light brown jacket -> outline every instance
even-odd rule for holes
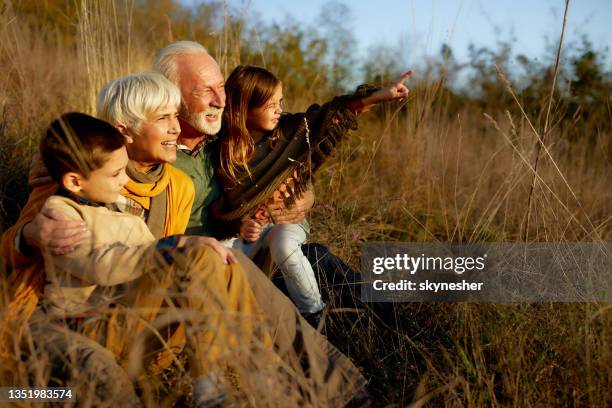
[[[88,234],[76,250],[66,255],[54,256],[48,253],[44,255],[45,267],[47,274],[47,280],[44,290],[44,304],[51,315],[68,316],[76,316],[92,313],[122,296],[129,287],[129,283],[140,277],[149,268],[155,264],[157,242],[142,219],[135,216],[109,210],[105,207],[80,204],[69,198],[55,195],[47,199],[43,208],[53,208],[61,212],[69,220],[83,220],[87,226]]]

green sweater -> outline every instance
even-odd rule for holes
[[[218,144],[215,142],[211,142],[200,148],[190,151],[183,147],[177,149],[177,160],[173,165],[181,170],[191,177],[193,181],[195,189],[195,197],[188,225],[185,233],[191,235],[217,236],[218,226],[209,215],[209,207],[211,203],[218,199],[220,195],[220,186],[215,176],[213,156],[218,150]]]

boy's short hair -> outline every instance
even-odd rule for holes
[[[160,73],[136,73],[114,80],[105,85],[98,95],[97,100],[97,116],[115,125],[121,124],[138,130],[141,123],[149,118],[165,105],[172,105],[178,108],[181,102],[181,95],[179,89]]]
[[[41,139],[40,150],[42,159],[50,175],[60,185],[62,177],[69,172],[76,172],[88,178],[91,172],[104,166],[109,154],[123,147],[126,141],[124,136],[112,125],[104,121],[83,113],[71,112],[62,115],[50,123]]]

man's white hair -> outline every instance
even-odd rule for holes
[[[102,88],[97,97],[97,116],[102,119],[114,125],[122,124],[137,130],[143,121],[147,121],[157,112],[166,105],[174,106],[178,109],[181,102],[181,94],[177,87],[160,73],[136,73],[111,81]]]
[[[198,54],[200,53],[209,54],[205,47],[198,43],[193,41],[178,41],[166,46],[157,53],[154,59],[154,70],[162,74],[172,82],[176,84],[178,83],[178,77],[175,57],[179,55],[192,54]]]

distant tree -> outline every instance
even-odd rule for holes
[[[398,76],[405,65],[401,57],[402,53],[399,47],[394,47],[387,45],[381,44],[369,47],[365,60],[362,64],[363,80],[368,83],[378,86],[385,85]]]
[[[327,41],[318,35],[316,30],[294,21],[290,21],[282,26],[277,24],[267,27],[260,28],[260,47],[254,49],[256,53],[251,53],[249,57],[244,56],[243,61],[259,61],[258,65],[262,65],[260,53],[264,59],[266,68],[276,74],[283,82],[286,94],[288,92],[290,107],[294,107],[293,103],[299,104],[298,99],[306,99],[311,102],[325,98],[329,96],[329,79],[325,58],[327,47]]]
[[[453,51],[450,45],[443,43],[440,48],[440,52],[437,60],[434,60],[433,67],[439,80],[443,80],[446,85],[450,87],[455,84],[459,77],[459,75],[465,66],[464,64],[460,64],[456,59]]]
[[[607,57],[607,50],[597,51],[593,50],[592,45],[585,37],[576,54],[569,60],[572,68],[572,75],[569,82],[570,101],[566,115],[566,120],[574,125],[579,125],[584,130],[581,135],[573,135],[572,139],[579,139],[586,136],[590,143],[594,144],[599,136],[610,138],[612,131],[612,117],[610,111],[612,92],[612,73],[606,70],[603,62]],[[612,149],[610,153],[612,158]]]
[[[345,3],[335,0],[333,0],[323,6],[319,15],[318,24],[322,37],[326,39],[327,50],[325,55],[329,65],[329,72],[330,84],[332,92],[338,93],[344,90],[352,83],[354,76],[353,68],[356,60],[355,55],[357,51],[356,46],[356,41],[352,32],[352,28],[348,22],[353,21],[351,9]]]
[[[512,45],[508,42],[498,42],[498,49],[495,50],[484,47],[478,48],[471,43],[468,48],[469,60],[468,66],[472,69],[468,79],[469,88],[467,93],[481,102],[481,104],[495,109],[507,106],[510,98],[505,88],[502,80],[499,76],[495,67],[499,67],[507,75],[509,75],[509,62],[512,52]]]
[[[579,51],[578,55],[571,59],[571,64],[573,68],[573,77],[570,83],[571,96],[579,103],[587,104],[600,103],[604,102],[611,97],[612,91],[610,73],[605,71],[605,67],[602,61],[606,58],[605,51],[598,53],[592,49],[592,44],[584,38],[582,47]]]

